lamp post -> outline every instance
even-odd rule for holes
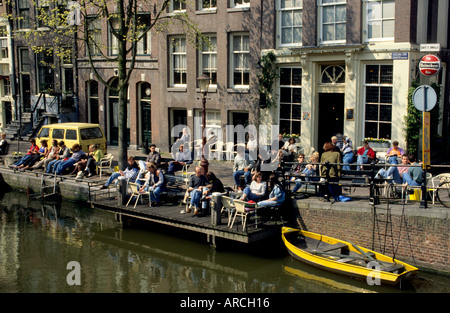
[[[204,153],[204,148],[206,141],[205,129],[206,125],[206,96],[207,96],[210,79],[209,75],[203,74],[197,78],[198,83],[200,90],[202,94],[202,153],[200,165],[204,170],[204,172],[205,176],[208,171],[208,166],[209,164],[207,159],[205,158]]]

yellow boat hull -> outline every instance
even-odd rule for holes
[[[307,264],[329,271],[360,279],[364,279],[370,284],[398,285],[400,282],[412,279],[418,271],[416,267],[394,259],[385,255],[354,245],[352,243],[310,232],[288,227],[282,227],[282,239],[289,253],[296,259]],[[330,246],[336,245],[344,248],[349,258],[345,258],[343,255],[316,251],[307,246],[301,247],[292,238],[297,235],[301,236],[306,239],[311,243]],[[382,267],[399,268],[398,272],[392,271],[385,271]],[[348,263],[349,259],[353,263]]]

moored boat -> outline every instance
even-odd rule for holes
[[[402,282],[411,280],[416,274],[418,270],[416,267],[384,255],[359,246],[349,241],[345,241],[326,236],[289,227],[282,227],[282,239],[289,253],[296,259],[307,264],[329,271],[360,279],[366,280],[370,284],[377,284],[398,285]]]

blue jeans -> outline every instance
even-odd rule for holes
[[[369,160],[367,156],[362,155],[358,155],[357,158],[357,165],[367,164],[368,162],[369,164]],[[357,169],[358,170],[360,170],[360,167],[358,166]]]
[[[198,208],[200,207],[200,200],[202,196],[202,191],[200,191],[196,189],[195,189],[190,192],[191,201],[190,199],[190,202],[191,204]]]
[[[29,160],[32,156],[33,155],[26,155],[23,157],[14,164],[16,166],[22,165],[25,161]]]
[[[409,174],[410,173],[405,172],[404,174],[403,172],[403,183],[406,183],[411,186],[419,186],[422,185],[418,183],[414,180],[413,180]]]
[[[353,162],[354,158],[354,156],[352,152],[350,152],[343,155],[343,163],[346,164],[351,164]],[[344,165],[342,168],[342,170],[349,171],[350,169],[350,165]]]
[[[116,179],[120,176],[122,175],[118,172],[114,172],[109,178],[105,184],[106,188],[107,187]]]
[[[176,163],[170,162],[168,166],[168,174],[173,175],[174,175],[175,172],[181,170],[183,167],[183,165]]]
[[[387,170],[386,170],[382,168],[378,171],[378,175],[385,179],[389,177],[390,176],[392,176],[395,183],[399,184],[403,183],[402,177],[400,175],[397,167],[391,167]]]
[[[249,187],[247,187],[243,190],[243,194],[246,194],[246,196],[248,200],[252,200],[256,202],[259,201],[262,196],[258,196],[258,195],[252,193]]]
[[[245,184],[250,184],[251,182],[251,171],[244,172],[246,171],[243,170],[236,170],[233,174],[233,178],[236,186],[239,186],[240,184],[239,177],[242,175],[244,175],[245,179]]]
[[[160,199],[161,192],[166,188],[159,186],[155,188],[150,192],[150,197],[151,201],[158,203],[159,203]],[[145,190],[148,191],[149,189],[149,187],[146,187]]]
[[[62,160],[54,160],[50,162],[49,162],[47,166],[46,173],[55,173],[56,169],[60,162],[61,164]]]
[[[63,162],[59,163],[56,169],[56,174],[59,175],[63,174],[64,170],[69,167],[74,165],[77,162],[71,158],[65,161],[61,161]]]
[[[395,154],[394,156],[390,156],[388,160],[388,163],[391,164],[398,164],[397,157]]]

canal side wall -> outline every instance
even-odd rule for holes
[[[294,214],[293,219],[299,228],[344,240],[349,240],[358,245],[380,252],[393,256],[393,250],[397,259],[405,261],[422,269],[443,272],[450,274],[449,250],[450,246],[449,233],[449,214],[450,210],[430,205],[428,209],[421,209],[418,204],[408,203],[405,207],[398,205],[391,205],[392,229],[393,237],[386,237],[386,245],[383,244],[384,240],[383,231],[374,230],[375,221],[374,220],[373,207],[368,200],[334,203],[324,203],[312,198],[298,200],[292,200],[292,205],[287,206]],[[40,194],[41,186],[41,175],[37,173],[29,173],[15,172],[9,169],[0,168],[0,177],[1,189],[5,191],[9,188],[26,191],[28,187],[31,193]],[[84,202],[89,201],[89,188],[87,183],[65,178],[58,178],[58,187],[62,197],[66,200]],[[386,208],[385,204],[376,205],[379,219],[384,220]],[[46,180],[46,185],[53,185],[53,178],[49,177]],[[385,227],[383,223],[378,223],[380,229]]]
[[[396,205],[390,205],[391,213],[391,223],[386,236],[385,235],[386,224],[382,222],[376,222],[373,207],[369,202],[365,203],[360,201],[341,203],[322,203],[318,201],[309,200],[294,200],[293,204],[296,214],[295,221],[298,227],[305,230],[352,242],[364,247],[391,256],[395,254],[395,258],[416,266],[423,270],[443,272],[450,275],[449,250],[450,246],[449,233],[449,210],[444,208],[438,208],[430,205],[427,209],[420,208],[418,204]],[[386,221],[386,203],[381,203],[375,207],[377,220]]]

